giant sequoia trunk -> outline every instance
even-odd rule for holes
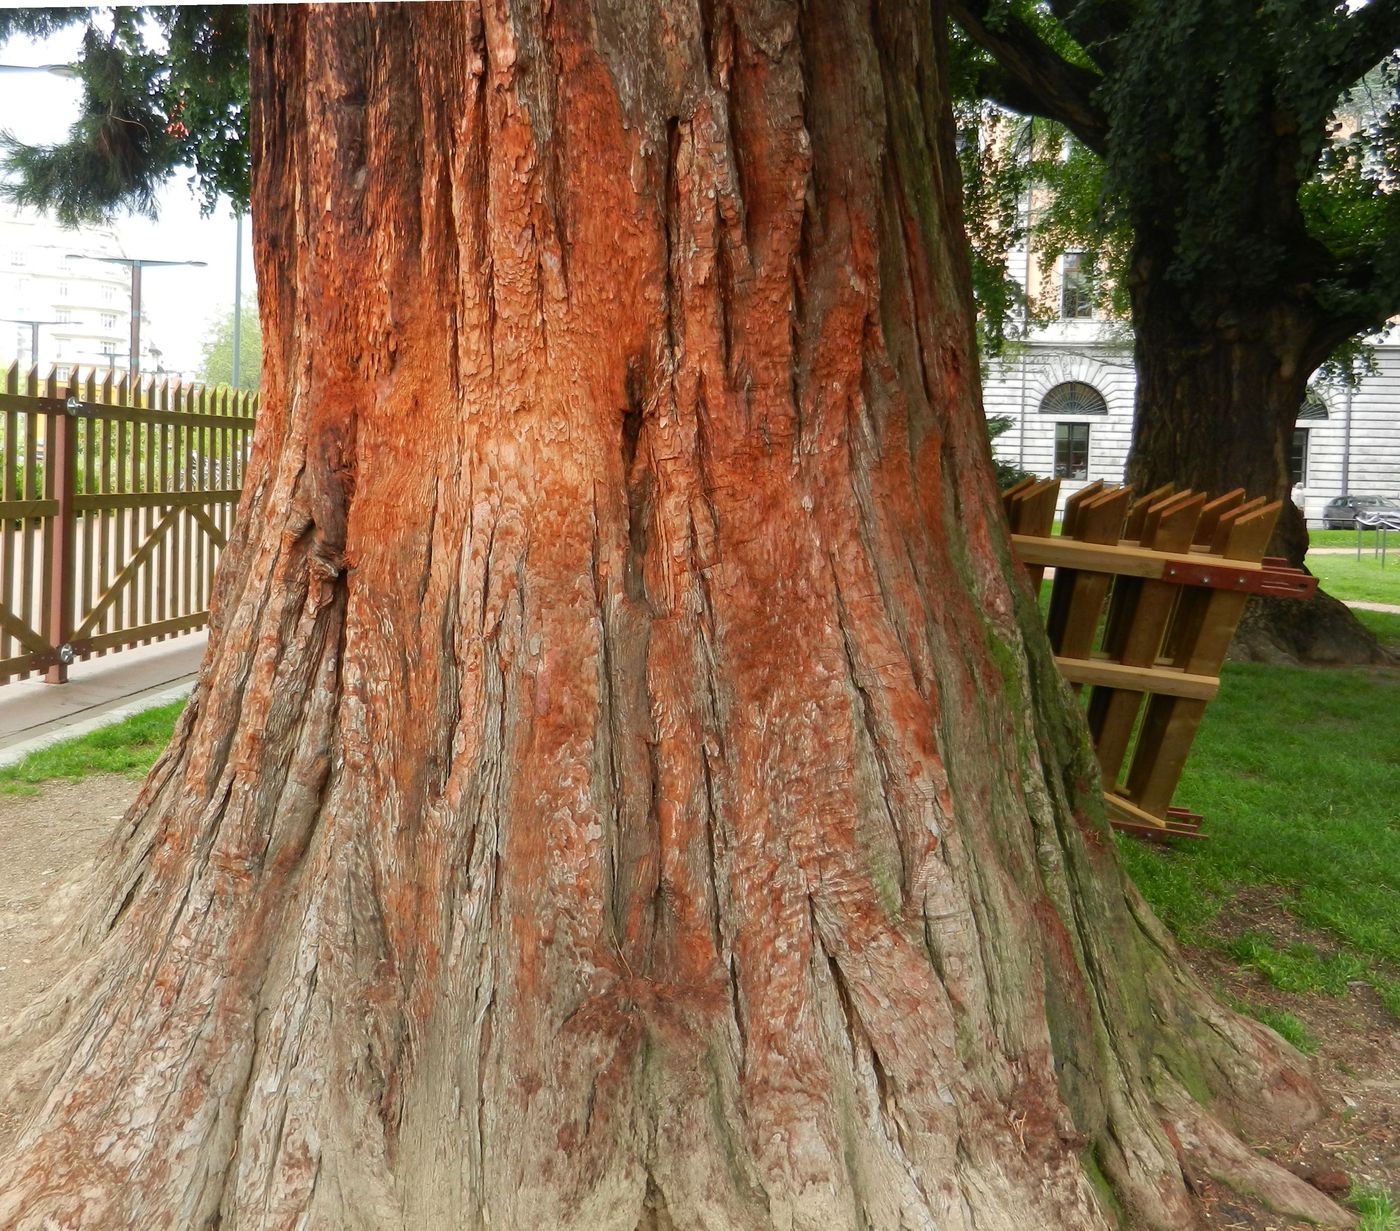
[[[1137,385],[1133,441],[1127,468],[1128,481],[1143,492],[1168,482],[1217,494],[1237,488],[1285,502],[1269,552],[1303,568],[1309,539],[1303,514],[1292,501],[1291,451],[1294,428],[1312,373],[1329,354],[1334,340],[1315,310],[1281,293],[1276,301],[1250,309],[1227,285],[1215,295],[1186,293],[1157,271],[1166,267],[1173,244],[1168,238],[1155,242],[1147,223],[1139,226],[1132,291]],[[1312,601],[1257,599],[1248,607],[1233,649],[1248,656],[1334,663],[1373,663],[1386,657],[1374,636],[1337,600],[1319,591]]]
[[[1324,1221],[1345,1218],[1326,1198],[1250,1155],[1234,1134],[1308,1120],[1320,1107],[1301,1060],[1275,1035],[1214,1005],[1119,873],[1082,735],[1010,565],[980,416],[936,16],[926,2],[525,0],[499,5],[255,9],[253,45],[259,274],[266,341],[265,405],[236,544],[223,567],[209,654],[185,718],[116,837],[71,976],[10,1038],[24,1128],[0,1171],[0,1226],[8,1228],[814,1228],[1060,1229],[1191,1226],[1188,1174],[1211,1170]]]

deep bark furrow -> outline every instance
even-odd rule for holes
[[[57,1001],[36,1014],[20,1154],[0,1167],[0,1226],[319,1228],[787,1228],[791,1231],[1095,1229],[1107,1223],[1080,1155],[1094,1156],[1138,1226],[1186,1227],[1190,1200],[1162,1122],[1198,1078],[1222,1120],[1252,1097],[1296,1121],[1315,1113],[1314,1092],[1279,1043],[1210,1005],[1124,887],[1101,816],[1090,759],[1010,566],[977,410],[965,262],[954,217],[938,14],[915,3],[652,2],[260,9],[256,11],[259,278],[269,341],[266,410],[215,618],[205,682],[112,853],[92,947]]]

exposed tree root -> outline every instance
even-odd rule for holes
[[[1332,666],[1396,665],[1397,659],[1386,651],[1349,608],[1332,596],[1320,591],[1308,602],[1278,599],[1257,599],[1248,605],[1231,648],[1232,657],[1246,661]]]

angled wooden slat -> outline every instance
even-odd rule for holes
[[[1067,498],[1062,519],[1061,535],[1068,537],[1083,537],[1076,534],[1077,521],[1080,509],[1085,503],[1094,499],[1105,489],[1104,481],[1100,479],[1090,483]]]
[[[1100,616],[1112,579],[1110,573],[1072,569],[1060,569],[1056,572],[1047,624],[1051,644],[1057,654],[1069,658],[1088,658],[1092,649]],[[1114,488],[1100,491],[1078,505],[1074,519],[1076,540],[1104,545],[1118,542],[1131,495],[1130,488]]]
[[[98,635],[89,639],[82,653],[100,652],[130,647],[136,641],[156,640],[197,630],[207,625],[209,617],[207,610],[173,618],[154,624],[133,626],[115,633]]]
[[[47,651],[50,647],[43,637],[7,609],[0,608],[0,625],[8,636],[13,638],[31,652],[40,653]]]
[[[1164,813],[1170,803],[1205,710],[1203,700],[1159,695],[1148,704],[1125,794],[1148,813]],[[1183,598],[1178,609],[1172,666],[1188,673],[1218,674],[1247,601],[1247,595],[1227,591],[1201,590]],[[1214,538],[1223,559],[1254,562],[1262,559],[1281,508],[1281,502],[1267,503],[1250,501],[1223,514]]]
[[[74,639],[90,637],[98,627],[103,613],[116,598],[121,589],[141,574],[143,565],[155,555],[170,528],[177,522],[183,511],[178,507],[172,507],[155,525],[142,544],[126,563],[108,588],[98,599],[73,634]]]
[[[208,537],[216,546],[223,547],[226,543],[225,537],[206,509],[198,505],[190,505],[188,509],[189,514],[200,526]]]
[[[1129,667],[1150,667],[1155,663],[1181,588],[1168,582],[1122,577],[1115,585],[1114,602],[1106,630],[1105,649],[1113,660]],[[1089,700],[1088,719],[1104,781],[1111,787],[1118,779],[1144,697],[1143,691],[1119,688],[1096,688]],[[1184,493],[1182,497],[1168,502],[1148,517],[1142,530],[1144,546],[1167,553],[1188,550],[1206,503],[1204,494]]]
[[[1096,659],[1090,660],[1072,659],[1056,656],[1056,662],[1065,678],[1072,682],[1122,688],[1174,698],[1186,698],[1203,701],[1213,698],[1219,691],[1219,677],[1189,673],[1167,667],[1133,667]]]
[[[1124,539],[1130,541],[1138,541],[1141,536],[1142,525],[1150,508],[1170,495],[1175,489],[1173,484],[1168,483],[1151,490],[1141,496],[1130,509],[1124,530]]]
[[[1010,517],[1010,502],[1014,497],[1030,488],[1037,480],[1032,476],[1026,476],[1011,486],[1002,491],[1001,495],[1004,507]]]
[[[1021,537],[1039,540],[1049,535],[1053,526],[1055,508],[1061,482],[1056,479],[1036,481],[1015,492],[1006,502],[1009,523],[1014,539]],[[1026,572],[1033,591],[1038,594],[1044,573],[1044,568],[1027,567]],[[245,437],[241,434],[236,439],[238,468],[241,476],[244,457]]]
[[[1237,488],[1211,500],[1203,507],[1193,543],[1207,547],[1213,542],[1216,529],[1222,516],[1245,502],[1246,494],[1245,488]]]

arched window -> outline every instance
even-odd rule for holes
[[[1307,486],[1310,439],[1310,429],[1306,427],[1295,427],[1292,435],[1290,463],[1292,480],[1295,485]],[[1314,387],[1309,385],[1297,416],[1299,421],[1327,420],[1329,416],[1326,402]]]
[[[1056,477],[1079,481],[1088,479],[1090,448],[1090,424],[1076,421],[1079,417],[1106,415],[1108,408],[1102,395],[1090,385],[1077,381],[1067,381],[1054,386],[1043,396],[1039,409],[1042,414],[1053,415],[1062,420],[1055,425],[1054,473]]]
[[[1108,413],[1107,403],[1100,393],[1090,385],[1077,381],[1069,381],[1056,385],[1045,394],[1039,408],[1041,413],[1062,416],[1103,415]]]
[[[1298,420],[1326,420],[1328,416],[1328,408],[1326,402],[1316,390],[1309,387],[1298,413]]]

